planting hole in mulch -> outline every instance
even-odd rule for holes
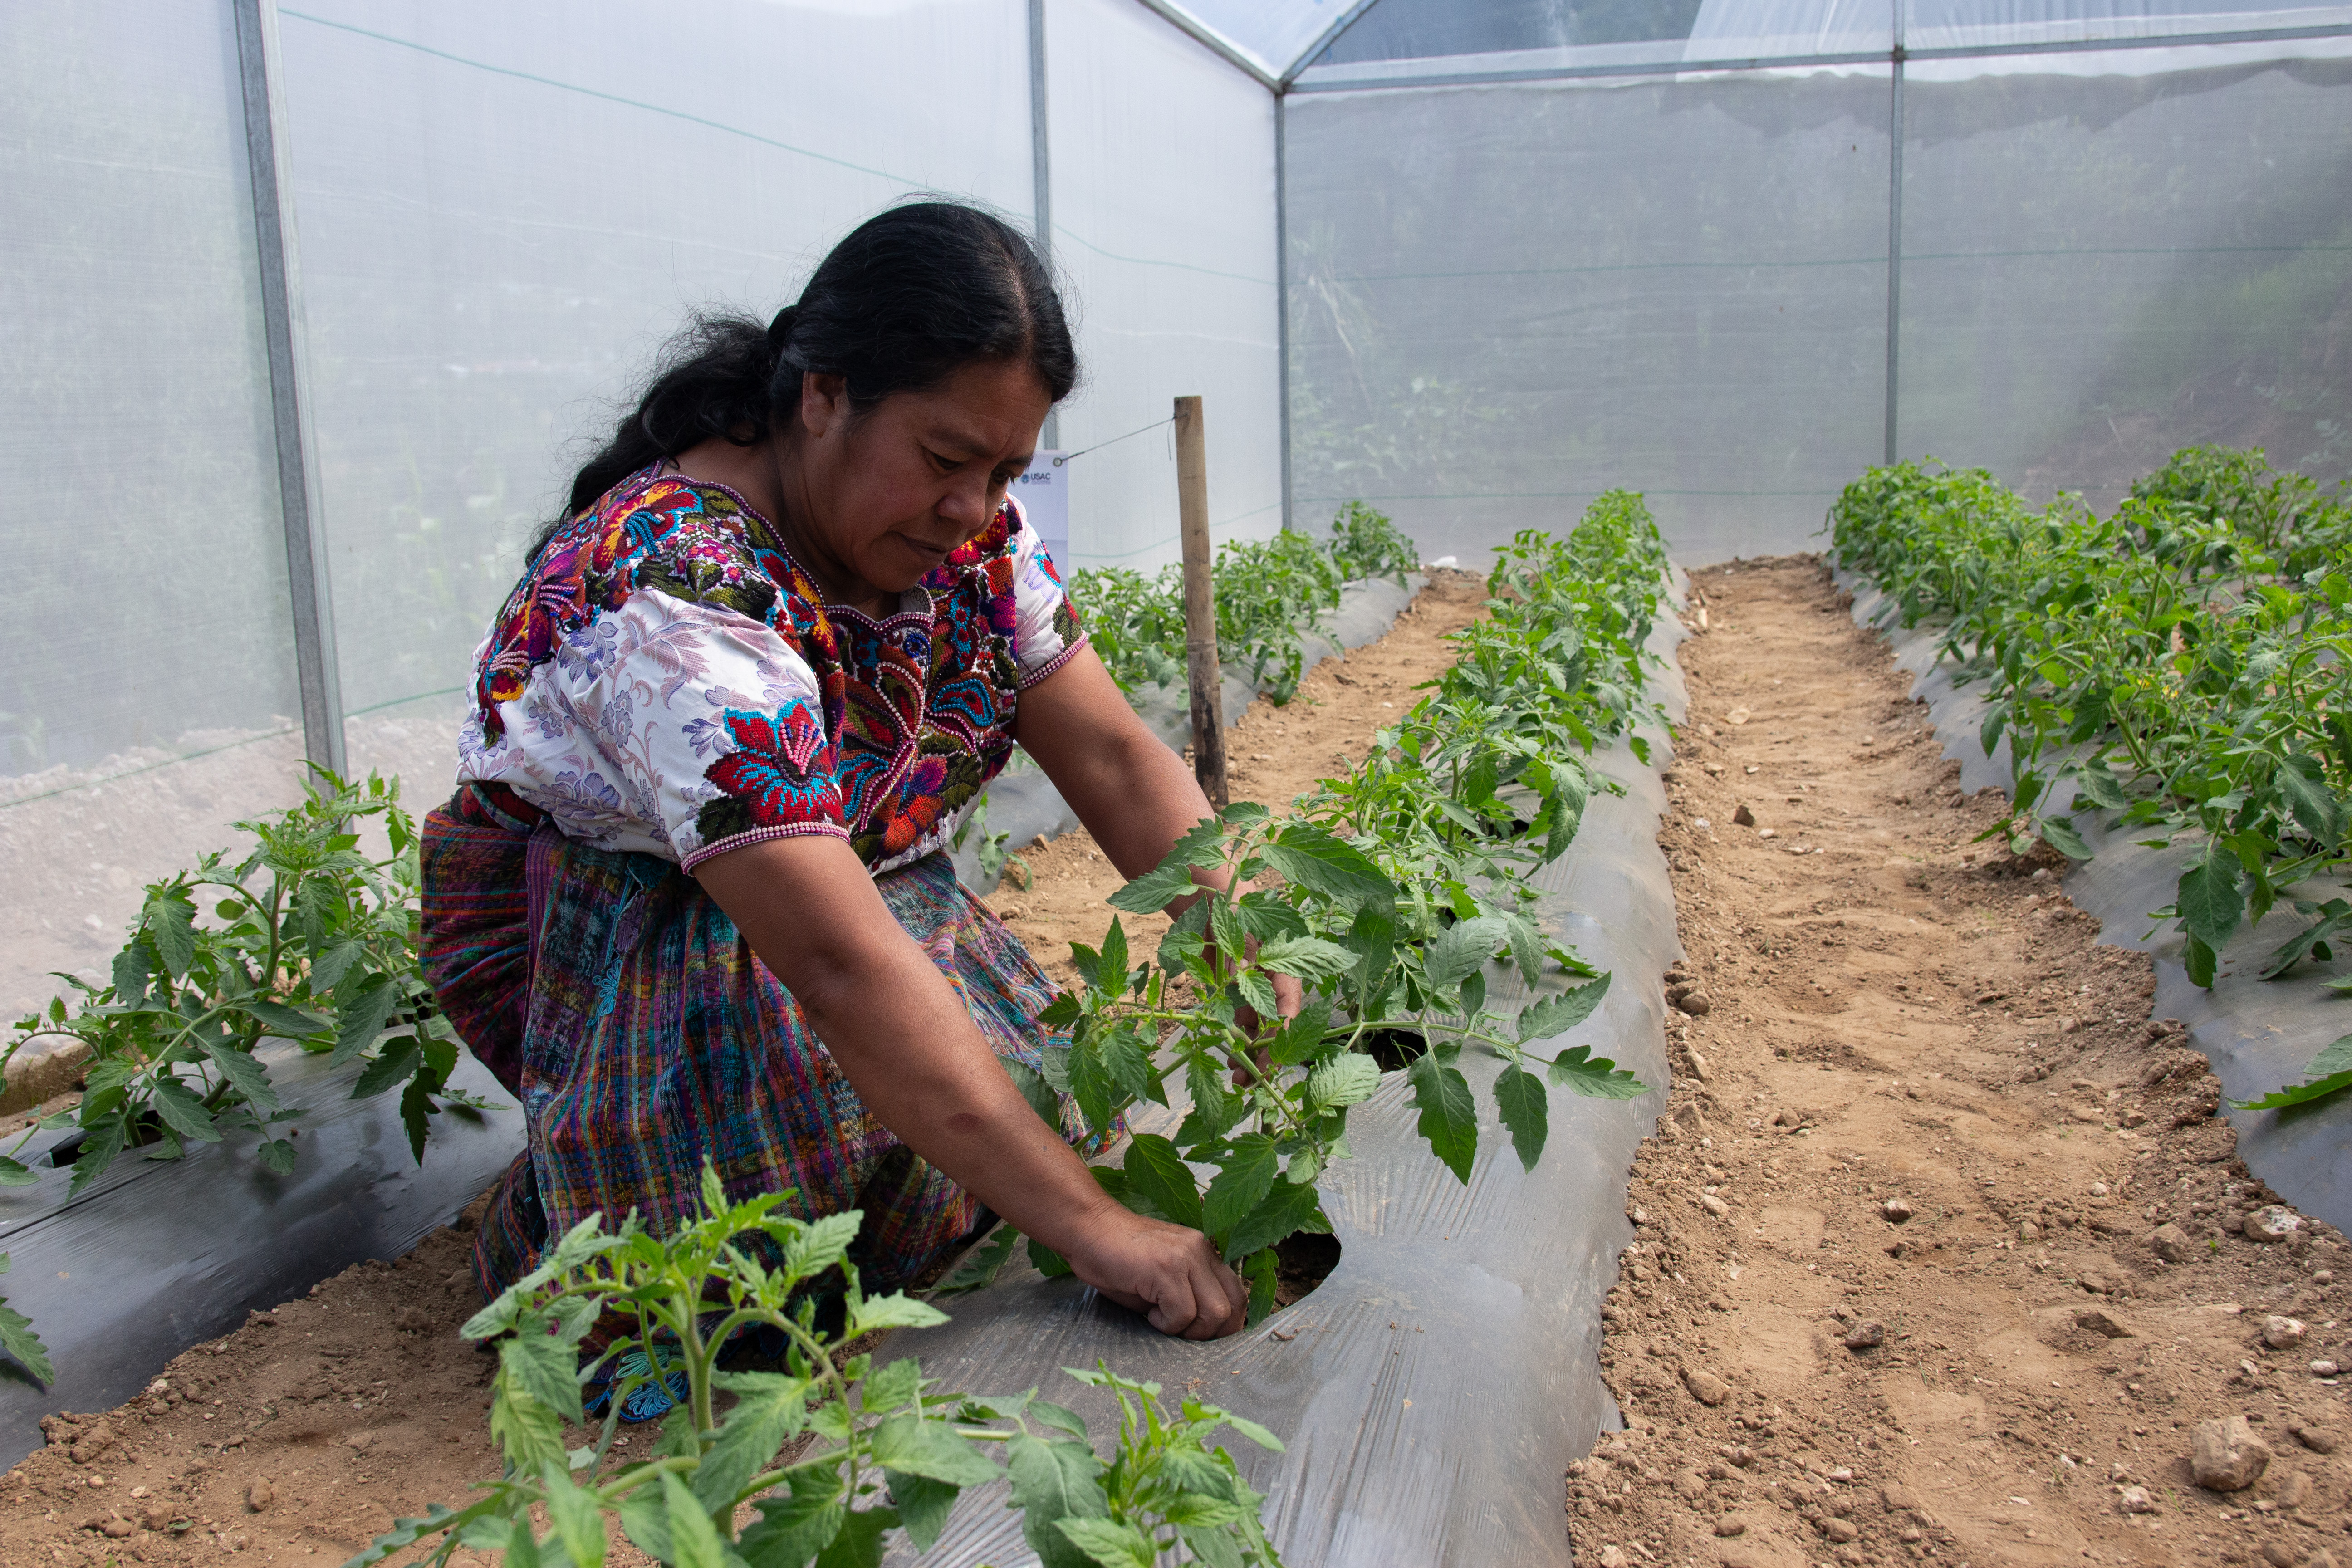
[[[1384,1073],[1404,1070],[1412,1061],[1427,1051],[1427,1037],[1420,1031],[1382,1028],[1366,1036],[1366,1049]]]
[[[1343,1248],[1334,1235],[1296,1233],[1276,1245],[1276,1300],[1278,1308],[1292,1305],[1314,1290],[1337,1268]]]

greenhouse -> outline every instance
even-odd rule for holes
[[[23,0],[8,30],[5,447],[29,482],[8,505],[0,793],[0,1532],[26,1563],[263,1562],[1215,1564],[2325,1561],[2351,1520],[2352,1251],[2352,5],[2197,0],[765,0],[438,6],[366,0]],[[898,1055],[931,988],[1000,1109],[950,1117],[951,1062]],[[937,543],[828,520],[929,483]],[[973,454],[890,479],[874,444],[898,433]],[[752,390],[674,415],[732,352]],[[1009,1109],[1051,1156],[957,1131]]]

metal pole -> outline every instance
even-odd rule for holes
[[[1906,51],[1900,40],[1898,0],[1898,30],[1891,58],[1892,79],[1890,115],[1890,180],[1884,461],[1890,466],[1898,460],[1899,366],[1901,329],[1900,299],[1903,212]]]
[[[1053,247],[1050,150],[1047,70],[1045,0],[1028,0],[1029,72],[1033,148],[1033,198],[1034,243],[1038,255],[1051,269]],[[1049,450],[1059,448],[1058,408],[1048,410],[1041,435],[1041,446]]]
[[[233,0],[273,425],[306,758],[341,775],[346,770],[343,720],[326,554],[321,532],[314,440],[300,388],[305,362],[290,185],[285,161],[286,132],[275,0]]]
[[[1291,437],[1291,332],[1287,282],[1286,145],[1286,94],[1277,90],[1274,100],[1276,188],[1276,263],[1275,270],[1277,293],[1278,372],[1281,502],[1282,528],[1289,531],[1294,525]]]
[[[1195,395],[1174,399],[1188,679],[1195,776],[1212,805],[1221,810],[1230,803],[1222,726],[1222,670],[1217,647],[1212,545],[1208,512],[1202,399]]]

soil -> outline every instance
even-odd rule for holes
[[[1568,1474],[1569,1532],[1580,1562],[1771,1567],[1816,1563],[2352,1563],[2348,1392],[2312,1363],[2351,1361],[2344,1237],[2307,1219],[2283,1242],[2252,1239],[2243,1216],[2278,1199],[2238,1160],[2215,1080],[2173,1022],[2148,1017],[2154,981],[2145,955],[2097,943],[2097,921],[2068,901],[2051,864],[1973,841],[2002,811],[1996,792],[1966,798],[1880,641],[1855,628],[1818,562],[1800,556],[1702,570],[1681,658],[1693,698],[1661,839],[1673,868],[1685,961],[1665,978],[1676,1076],[1667,1116],[1632,1167],[1627,1211],[1636,1228],[1607,1305],[1602,1367],[1629,1422]],[[2189,1458],[2199,1425],[2242,1415],[2270,1457],[2252,1487],[2227,1492],[2197,1486]]]
[[[456,1333],[480,1303],[466,1270],[472,1222],[464,1216],[397,1261],[362,1264],[172,1362],[141,1397],[106,1414],[59,1413],[45,1423],[50,1445],[0,1478],[0,1568],[215,1563],[225,1550],[252,1563],[333,1564],[433,1501],[458,1504],[472,1483],[499,1472],[486,1417],[492,1360]],[[1484,584],[1469,574],[1441,572],[1385,638],[1312,671],[1287,707],[1257,702],[1227,735],[1233,798],[1287,802],[1360,754],[1375,730],[1412,706],[1414,688],[1452,662],[1444,636],[1479,615]],[[1008,883],[989,900],[1057,978],[1069,979],[1068,942],[1098,942],[1109,921],[1103,900],[1122,880],[1083,831],[1024,853],[1032,880],[1025,890]],[[1328,1238],[1307,1238],[1282,1260],[1283,1300],[1294,1300],[1330,1268],[1313,1244]],[[616,1539],[608,1563],[635,1568],[648,1561]],[[460,1550],[460,1568],[488,1560]]]

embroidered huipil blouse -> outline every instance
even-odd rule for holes
[[[1054,564],[1011,498],[979,535],[934,570],[884,619],[825,603],[816,583],[791,559],[768,521],[727,487],[688,479],[658,465],[635,473],[557,531],[532,560],[477,652],[474,702],[461,727],[458,781],[503,785],[551,816],[563,833],[600,848],[650,853],[690,869],[707,858],[765,839],[810,833],[845,837],[874,875],[910,864],[940,847],[1009,757],[1019,692],[1060,668],[1086,641]]]

